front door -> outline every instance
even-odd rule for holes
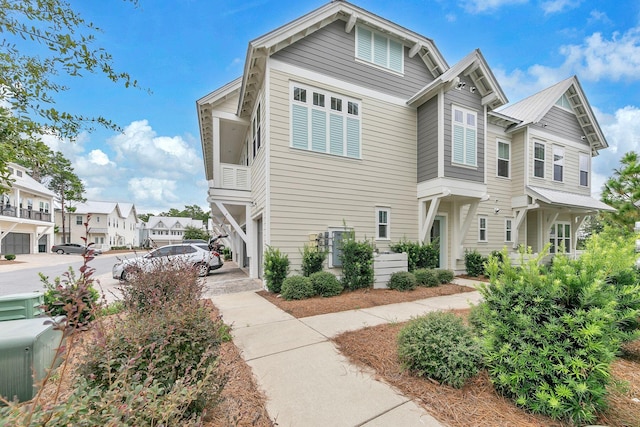
[[[438,241],[439,258],[437,268],[446,268],[447,265],[446,260],[447,245],[446,238],[446,218],[443,216],[436,216],[434,220],[433,225],[430,232],[430,236],[431,242]]]

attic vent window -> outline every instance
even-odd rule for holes
[[[562,97],[560,97],[556,103],[556,105],[569,110],[572,110],[570,102],[566,94],[563,94]]]
[[[399,73],[403,73],[404,69],[403,65],[404,59],[403,44],[391,39],[380,33],[358,26],[356,32],[356,58],[363,60]]]

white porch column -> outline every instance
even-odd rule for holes
[[[259,269],[257,251],[258,237],[256,232],[255,223],[251,216],[251,212],[252,208],[250,204],[247,204],[245,208],[247,213],[245,214],[246,220],[247,248],[247,254],[249,257],[249,272],[250,278],[259,278]]]
[[[221,162],[221,149],[220,126],[220,120],[218,117],[212,116],[212,125],[213,147],[212,159],[213,163],[213,172],[214,186],[220,188],[222,183],[221,180],[222,177],[220,164]]]
[[[21,217],[21,213],[20,202],[21,194],[20,189],[16,188],[14,194],[14,206],[16,210],[16,217]]]

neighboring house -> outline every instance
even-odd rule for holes
[[[243,76],[196,101],[206,176],[209,181],[208,199],[214,221],[231,233],[236,261],[248,266],[252,277],[260,276],[263,252],[267,244],[288,254],[293,271],[300,268],[300,250],[305,243],[318,243],[330,249],[329,267],[340,266],[338,245],[345,226],[355,231],[357,239],[372,239],[379,251],[388,251],[391,244],[404,239],[427,242],[439,237],[441,267],[463,272],[465,251],[476,249],[485,255],[506,245],[514,253],[520,244],[539,252],[550,241],[552,253],[562,246],[571,254],[575,251],[578,228],[586,216],[609,207],[591,197],[591,158],[608,145],[577,78],[572,77],[511,106],[479,49],[450,67],[431,40],[344,1],[333,1],[249,43]]]
[[[158,247],[170,244],[179,243],[183,240],[185,231],[189,227],[193,227],[202,230],[207,230],[202,220],[182,217],[174,217],[150,216],[148,221],[141,228],[142,233],[141,237],[141,241],[145,247]]]
[[[8,167],[12,183],[8,192],[0,195],[0,254],[25,254],[41,252],[48,252],[54,240],[54,224],[52,215],[53,207],[54,193],[28,175],[28,169],[13,163],[9,163]]]
[[[56,240],[59,244],[64,242],[83,243],[82,237],[87,237],[87,243],[91,242],[95,244],[95,247],[103,250],[108,250],[112,247],[117,246],[138,247],[140,243],[137,225],[139,221],[134,204],[128,203],[96,201],[88,201],[81,203],[72,203],[73,213],[65,208],[65,233],[63,233],[61,210],[57,206],[54,219],[58,229]],[[88,235],[84,225],[87,221],[88,215],[91,216],[88,223]]]

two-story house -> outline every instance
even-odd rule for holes
[[[0,254],[25,254],[41,252],[47,252],[53,241],[54,232],[53,209],[54,193],[28,175],[27,169],[17,164],[9,163],[8,168],[12,185],[8,192],[0,195]]]
[[[59,208],[55,211],[55,220],[59,232],[57,236],[58,243],[83,243],[82,238],[87,237],[87,243],[94,243],[94,247],[104,251],[116,246],[139,247],[138,219],[135,206],[130,203],[99,201],[87,201],[72,204],[72,211],[65,209],[65,226],[63,235],[62,214]],[[84,226],[89,215],[88,233]]]
[[[243,76],[196,101],[213,220],[230,232],[237,261],[248,264],[252,278],[260,275],[263,251],[267,244],[288,253],[294,270],[300,267],[300,249],[307,243],[317,243],[330,249],[329,268],[339,266],[339,241],[345,228],[354,229],[357,239],[372,239],[379,251],[388,251],[391,244],[404,239],[427,242],[437,237],[440,245],[440,267],[463,271],[465,250],[476,249],[485,254],[507,245],[513,252],[520,244],[538,251],[548,242],[571,253],[575,251],[576,231],[586,216],[609,207],[590,197],[592,157],[608,146],[576,76],[511,106],[479,49],[450,67],[432,40],[344,1],[333,1],[249,43]]]
[[[170,244],[180,243],[184,238],[185,231],[189,226],[201,230],[207,230],[202,220],[195,219],[184,217],[176,217],[150,216],[148,221],[141,227],[142,234],[141,241],[145,247],[158,247]]]

